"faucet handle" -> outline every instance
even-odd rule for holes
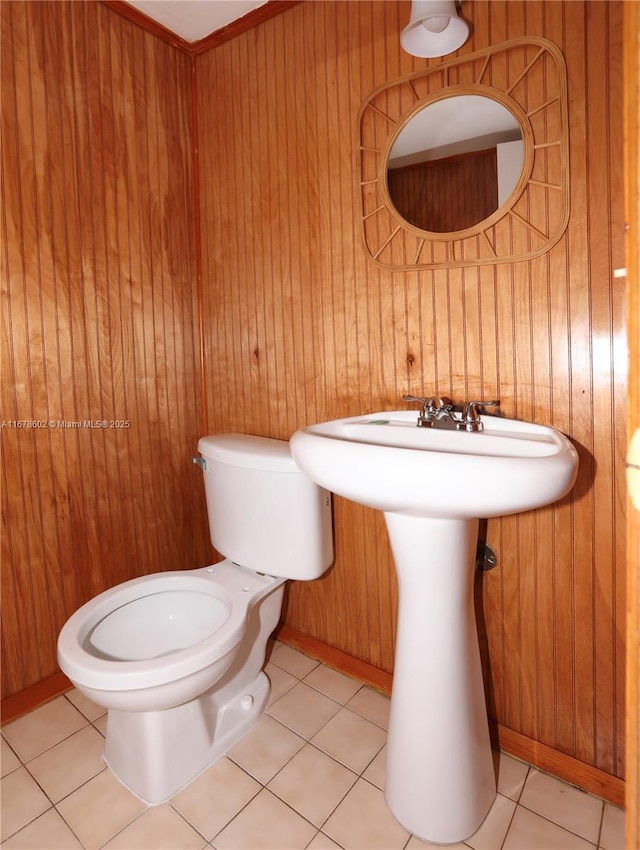
[[[471,432],[478,432],[482,431],[484,427],[477,408],[491,406],[500,406],[500,400],[493,400],[491,401],[472,401],[468,402],[463,406],[462,413],[461,424],[464,429]]]
[[[432,411],[443,410],[453,403],[450,400],[445,398],[435,396],[425,397],[419,397],[408,395],[403,395],[402,399],[406,402],[417,402],[422,404],[424,411]]]
[[[421,408],[417,418],[417,427],[432,427],[431,412],[428,405],[431,403],[431,399],[409,395],[403,395],[403,401],[408,402],[418,402],[421,406]]]
[[[424,397],[418,397],[410,395],[402,395],[402,400],[406,402],[417,402],[423,405],[427,405],[428,399]]]

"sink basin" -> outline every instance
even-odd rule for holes
[[[391,706],[387,744],[385,798],[394,816],[408,831],[426,841],[441,844],[461,842],[476,832],[495,800],[496,790],[474,608],[474,573],[479,518],[509,514],[540,507],[564,496],[575,483],[579,458],[569,439],[551,427],[482,415],[483,432],[471,432],[417,427],[417,411],[375,413],[308,426],[291,436],[291,450],[296,463],[314,482],[348,499],[383,511],[398,576],[399,602]]]
[[[312,425],[295,433],[291,440],[292,453],[299,466],[315,481],[335,493],[367,506],[389,512],[446,518],[487,517],[509,514],[539,507],[557,500],[572,487],[577,473],[577,453],[568,439],[552,427],[482,415],[484,430],[476,433],[416,427],[418,412],[407,410],[371,414]]]

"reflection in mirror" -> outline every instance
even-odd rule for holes
[[[513,114],[504,106],[491,98],[474,95],[459,95],[438,100],[429,104],[413,116],[399,133],[391,149],[387,165],[387,184],[390,197],[398,213],[410,224],[422,230],[443,233],[460,231],[475,225],[492,215],[510,196],[520,176],[524,157],[521,128]]]

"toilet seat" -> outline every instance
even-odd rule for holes
[[[228,604],[216,595],[191,589],[164,589],[141,596],[116,608],[93,627],[85,639],[85,646],[91,653],[111,661],[128,661],[149,660],[172,654],[191,647],[213,636],[229,618],[230,613]]]
[[[64,626],[59,636],[58,655],[60,665],[79,690],[109,709],[127,707],[134,711],[147,710],[150,703],[162,708],[181,703],[189,691],[206,688],[208,680],[215,681],[232,662],[244,635],[248,608],[256,599],[282,580],[252,572],[228,561],[196,570],[159,573],[133,579],[99,594],[76,611]],[[173,601],[183,605],[188,597],[197,600],[198,624],[190,633],[190,646],[174,642],[173,649],[164,638],[157,654],[146,647],[139,658],[122,657],[126,634],[118,641],[117,631],[128,618],[135,619],[144,612],[147,617],[157,601],[165,608]],[[144,647],[142,617],[126,630]],[[211,613],[212,625],[207,625],[207,608]],[[171,687],[175,695],[162,694]]]

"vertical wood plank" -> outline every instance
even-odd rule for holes
[[[98,3],[18,3],[2,4],[3,240],[2,273],[3,363],[9,367],[2,383],[3,513],[3,553],[2,692],[6,697],[56,673],[56,637],[66,618],[91,596],[123,580],[157,570],[201,566],[209,559],[201,479],[189,461],[198,439],[197,395],[199,386],[192,270],[194,239],[191,208],[188,73],[186,58]],[[16,421],[36,422],[37,427],[10,427]],[[107,427],[88,427],[105,419]]]
[[[637,48],[640,35],[640,7],[636,4],[625,4],[623,17],[624,101],[625,128],[624,151],[625,172],[624,203],[625,219],[628,225],[625,241],[625,254],[627,273],[626,303],[629,356],[629,369],[627,425],[630,438],[640,426],[640,55]],[[625,785],[626,819],[625,828],[626,846],[633,847],[640,845],[640,513],[627,495],[628,514],[625,538],[628,544],[627,559],[628,616],[626,622],[626,654],[627,668],[625,714],[628,759]]]

